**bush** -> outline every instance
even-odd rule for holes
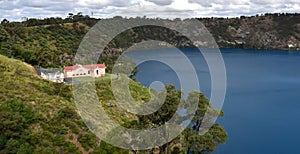
[[[5,151],[10,154],[14,154],[17,153],[20,147],[20,142],[19,141],[14,139],[11,139],[7,141],[6,147]]]
[[[6,144],[7,140],[6,136],[2,135],[0,135],[0,150],[4,149]]]
[[[84,134],[80,134],[80,137],[79,135],[78,140],[84,149],[89,150],[90,148],[94,148],[96,146],[97,140],[96,136],[94,134],[90,133],[82,133]]]
[[[60,109],[58,113],[58,118],[61,119],[74,119],[78,118],[77,112],[75,112],[75,110],[69,107],[65,107],[65,108]]]

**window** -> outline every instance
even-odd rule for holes
[[[86,75],[86,73],[83,74]]]
[[[96,70],[96,74],[99,75],[99,70]]]
[[[90,71],[88,71],[88,74],[90,74]]]
[[[75,76],[75,74],[72,75]]]

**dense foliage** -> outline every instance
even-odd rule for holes
[[[81,41],[90,28],[100,20],[83,15],[80,12],[76,14],[70,13],[66,19],[58,18],[32,19],[27,19],[22,22],[11,22],[5,19],[1,22],[0,29],[0,54],[15,58],[20,59],[34,66],[41,67],[61,67],[72,64],[74,57]],[[299,27],[300,15],[296,13],[295,14],[287,13],[275,13],[248,17],[242,16],[238,18],[198,18],[207,28],[212,34],[217,43],[221,47],[236,47],[262,49],[295,49],[299,48]],[[193,44],[183,37],[178,34],[168,30],[157,27],[145,27],[137,27],[126,31],[119,35],[113,40],[112,40],[99,60],[99,62],[108,64],[108,71],[110,72],[115,61],[121,53],[123,51],[135,43],[138,43],[144,40],[158,39],[169,43],[179,47],[184,46],[193,46]],[[150,19],[144,18],[144,20],[164,20],[162,19]],[[121,17],[114,17],[118,19],[125,19]]]
[[[14,60],[0,55],[0,122],[0,153],[83,153],[130,153],[135,152],[116,148],[102,141],[90,132],[80,117],[73,101],[72,94],[72,87],[69,85],[55,83],[42,79],[35,74],[33,67],[18,60]],[[137,122],[141,127],[149,127],[149,123],[159,125],[173,114],[177,114],[173,112],[177,107],[176,102],[180,101],[180,91],[176,90],[174,86],[167,86],[168,92],[167,99],[164,106],[154,115],[150,115],[146,117],[139,117],[114,105],[108,105],[108,103],[114,104],[115,99],[111,90],[109,77],[96,80],[97,93],[105,110],[117,121],[124,126],[135,127]],[[206,143],[198,147],[197,151],[213,151],[219,143],[224,143],[228,137],[223,127],[215,124],[209,132],[205,136],[200,136],[195,133],[190,135],[195,129],[191,127],[176,139],[159,149],[155,149],[147,151],[139,151],[139,153],[159,152],[164,153],[169,150],[174,151],[178,150],[183,152],[191,149],[191,147],[196,147],[196,143]],[[140,102],[146,101],[150,99],[148,89],[133,81],[130,81],[130,92],[135,99]],[[198,105],[205,106],[209,106],[208,100],[200,93],[196,93],[201,99]],[[199,109],[199,117],[203,116],[201,111]],[[189,139],[187,136],[194,137]]]

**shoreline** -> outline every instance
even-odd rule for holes
[[[257,50],[264,51],[293,51],[297,52],[299,51],[300,53],[300,49],[299,48],[295,49],[282,48],[266,49],[261,49],[249,48],[231,47],[227,47],[213,48],[197,47],[177,47],[179,48],[173,47],[163,47],[159,48],[154,48],[139,50],[132,50],[126,51],[128,50],[123,51],[123,50],[122,48],[122,52],[132,52],[147,51],[157,50],[170,49],[191,49],[195,48],[204,49],[221,49],[219,50],[226,49],[237,49],[248,50],[252,50],[259,51]]]

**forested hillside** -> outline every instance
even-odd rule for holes
[[[240,18],[219,18],[199,19],[209,30],[213,35],[215,39],[220,47],[235,47],[257,49],[300,49],[300,14],[273,13],[275,14],[267,14],[260,16],[258,15],[250,17],[241,16]]]
[[[90,28],[100,20],[79,14],[69,14],[68,18],[28,19],[22,22],[11,22],[5,19],[1,22],[0,29],[0,54],[15,58],[20,59],[36,67],[61,67],[72,64],[74,56],[78,48],[81,41]],[[212,34],[220,47],[233,47],[259,49],[299,49],[300,43],[300,14],[283,14],[268,14],[249,17],[229,18],[199,18],[198,20],[202,22]],[[189,42],[171,32],[166,34],[161,32],[161,29],[153,27],[144,27],[126,31],[112,41],[106,51],[101,57],[100,62],[104,62],[109,66],[108,71],[111,70],[113,62],[121,52],[135,43],[155,37],[159,37],[163,40],[169,40],[171,34],[173,39],[172,43],[179,47],[198,45],[205,44],[205,42],[198,42],[195,44]],[[153,20],[164,20],[162,19],[150,19]],[[118,19],[123,17],[114,17]],[[146,18],[146,20],[151,20]]]
[[[54,24],[46,25],[30,26],[24,23],[8,23],[0,25],[1,44],[1,48],[0,53],[12,57],[22,60],[35,66],[48,67],[58,67],[63,65],[67,65],[72,63],[73,57],[76,52],[80,42],[90,27],[82,23],[76,23]]]

